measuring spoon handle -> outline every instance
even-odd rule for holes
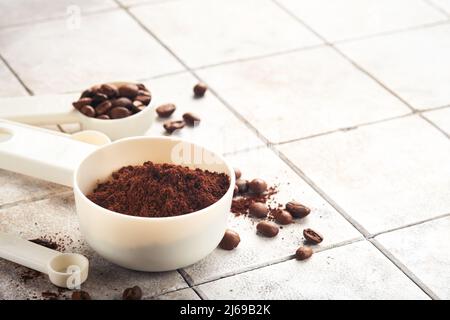
[[[45,95],[38,98],[34,97],[4,98],[0,99],[0,119],[4,119],[28,124],[37,125],[59,124],[68,123],[74,123],[79,122],[79,118],[77,115],[77,111],[73,107],[71,103],[77,99],[72,95]]]
[[[89,154],[97,148],[92,145],[72,139],[66,135],[43,129],[28,126],[4,120],[0,120],[0,168],[68,186],[73,186],[73,173],[81,161]]]
[[[41,272],[47,274],[48,270],[47,266],[49,261],[61,253],[23,239],[17,236],[8,233],[0,232],[0,258],[2,258]]]

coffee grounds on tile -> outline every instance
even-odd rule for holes
[[[183,166],[163,163],[157,164],[149,161],[141,165],[124,167],[114,172],[109,180],[103,183],[99,183],[92,193],[86,197],[98,205],[109,210],[128,215],[144,217],[164,217],[177,216],[194,212],[207,207],[218,201],[228,190],[231,181],[226,174],[197,169],[192,169]]]
[[[273,197],[278,191],[276,186],[272,186],[267,189],[267,191],[262,194],[255,194],[250,192],[243,194],[241,194],[233,199],[232,203],[231,212],[236,216],[244,215],[248,214],[249,206],[254,202],[260,202],[266,204],[273,202]],[[272,204],[268,206],[269,208],[269,215],[274,208],[270,207],[274,205]]]
[[[58,244],[52,240],[43,238],[39,238],[30,240],[29,241],[34,243],[45,247],[53,250],[57,250],[58,248]]]

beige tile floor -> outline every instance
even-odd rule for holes
[[[229,225],[241,234],[242,244],[231,253],[218,249],[197,264],[177,271],[164,273],[139,273],[116,267],[95,254],[85,243],[79,230],[70,189],[13,173],[0,170],[0,230],[17,233],[28,239],[48,234],[71,241],[65,249],[79,251],[89,256],[92,264],[91,276],[85,287],[97,299],[118,299],[124,287],[140,284],[147,299],[216,299],[220,298],[305,299],[450,299],[450,278],[449,221],[450,213],[450,2],[446,0],[383,1],[317,0],[101,0],[76,2],[43,0],[33,2],[0,0],[0,109],[26,105],[32,108],[50,103],[47,94],[58,95],[59,102],[97,82],[115,80],[138,80],[146,83],[154,93],[153,106],[170,101],[179,105],[175,118],[188,110],[202,116],[201,125],[176,134],[209,146],[224,154],[250,178],[260,176],[280,186],[276,201],[283,203],[292,199],[303,201],[314,210],[309,217],[283,229],[278,238],[271,240],[256,236],[252,218],[230,216]],[[20,278],[21,268],[2,259],[0,263],[0,299],[42,299],[41,292],[54,289],[42,276],[24,283]],[[293,259],[294,250],[303,243],[302,231],[307,225],[324,233],[325,239],[310,260],[302,262]],[[201,79],[211,87],[203,100],[192,99],[191,87]],[[69,132],[78,130],[78,124],[58,126],[49,122],[47,128]],[[164,135],[161,122],[157,120],[147,134]]]

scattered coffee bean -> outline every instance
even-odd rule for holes
[[[113,84],[104,83],[106,84],[96,85],[84,91],[78,101],[73,102],[73,106],[81,112],[88,116],[92,117],[96,116],[100,119],[116,119],[130,116],[141,111],[150,103],[151,97],[151,93],[147,90],[143,84],[136,85],[134,84],[128,84],[120,86],[120,88]],[[85,105],[94,108],[95,114],[92,113],[92,109],[88,108],[84,108],[82,112],[81,110]],[[118,107],[125,108],[129,111],[124,111],[123,109],[115,110],[113,113],[112,109]]]
[[[151,97],[146,95],[138,95],[133,99],[141,102],[145,105],[148,105],[150,102],[151,101]]]
[[[168,121],[163,124],[164,129],[170,134],[171,134],[175,131],[184,128],[185,124],[186,123],[182,120],[177,120],[179,121]]]
[[[239,189],[237,185],[234,186],[233,196],[237,196],[239,193]]]
[[[232,250],[237,247],[240,242],[240,239],[239,234],[232,230],[228,229],[227,229],[220,243],[219,242],[219,247],[225,250]]]
[[[78,291],[74,291],[72,294],[72,300],[91,300],[91,298],[88,292],[80,290]]]
[[[311,257],[313,253],[312,249],[308,247],[301,247],[296,250],[295,256],[297,260],[303,260],[307,259]]]
[[[236,180],[240,179],[242,174],[240,169],[238,168],[234,168],[235,176]]]
[[[112,108],[112,104],[110,100],[106,100],[104,101],[95,107],[95,108],[97,115],[101,115],[106,113]]]
[[[253,179],[249,184],[249,188],[251,192],[258,194],[260,194],[266,191],[267,189],[267,184],[264,180],[260,179]]]
[[[171,116],[176,109],[176,107],[174,104],[170,103],[166,104],[163,104],[156,108],[156,111],[159,117],[163,118],[167,118]]]
[[[306,240],[311,243],[316,244],[318,244],[322,242],[323,240],[323,236],[315,231],[309,228],[303,230],[303,234]]]
[[[192,113],[188,112],[188,113],[183,114],[183,118],[187,125],[188,124],[190,126],[194,126],[199,124],[200,120],[200,118],[196,115]]]
[[[118,89],[115,85],[109,84],[102,84],[99,89],[99,92],[106,95],[109,98],[113,98],[119,95]]]
[[[261,221],[263,222],[259,222],[256,227],[258,232],[262,235],[266,237],[274,237],[278,234],[279,230],[279,227],[275,224],[271,222],[267,221]]]
[[[142,291],[140,287],[138,286],[134,286],[130,288],[126,288],[123,293],[122,298],[124,300],[141,300],[142,298]]]
[[[195,85],[193,89],[195,98],[196,97],[199,98],[204,96],[208,88],[206,84],[203,83],[199,83]]]
[[[128,109],[124,107],[115,107],[110,110],[109,115],[111,119],[118,119],[127,117],[131,115],[131,111]]]
[[[255,217],[260,218],[265,218],[267,215],[269,210],[267,206],[263,203],[259,202],[253,202],[249,207],[249,214]]]
[[[122,98],[115,99],[111,101],[112,105],[112,107],[119,107],[128,108],[132,106],[132,101],[129,99],[125,97],[120,97]]]
[[[134,99],[137,95],[139,90],[138,86],[134,84],[126,84],[119,87],[118,90],[120,96],[125,97],[130,99]]]
[[[285,207],[288,212],[295,218],[303,218],[307,216],[310,212],[311,210],[307,207],[296,201],[291,201],[287,203]]]
[[[92,103],[92,98],[88,97],[84,97],[76,101],[71,104],[77,109],[80,110],[83,106],[87,105],[91,105]]]
[[[278,210],[280,211],[276,212],[274,216],[275,220],[278,224],[285,225],[291,224],[293,221],[293,219],[290,213],[285,210]]]
[[[237,179],[236,182],[236,186],[237,184],[240,193],[244,193],[248,191],[248,181],[244,179]]]
[[[80,112],[89,117],[95,117],[96,113],[95,109],[91,106],[89,105],[84,105],[80,110]]]

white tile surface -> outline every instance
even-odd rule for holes
[[[376,1],[368,0],[320,0],[316,1],[302,0],[279,0],[279,2],[298,17],[305,23],[329,41],[334,41],[352,38],[356,38],[379,33],[397,30],[420,25],[446,20],[446,16],[426,3],[425,1],[419,0],[380,0]]]
[[[279,191],[275,198],[277,202],[283,205],[293,199],[301,202],[313,210],[306,218],[295,220],[294,224],[283,227],[275,238],[265,238],[256,234],[256,224],[260,221],[246,216],[235,216],[230,214],[228,227],[239,233],[241,241],[238,247],[232,251],[226,251],[218,248],[206,258],[194,265],[184,269],[196,284],[227,275],[279,259],[293,255],[298,247],[303,243],[304,239],[302,233],[304,228],[312,228],[324,235],[324,241],[316,247],[322,248],[329,247],[348,240],[360,238],[362,236],[354,228],[280,160],[276,157],[274,153],[266,149],[242,153],[228,157],[233,165],[241,169],[244,178],[250,180],[256,177],[264,179],[271,185],[279,185]]]
[[[412,116],[368,126],[346,132],[341,132],[280,146],[279,149],[292,161],[329,196],[351,216],[372,233],[402,226],[450,212],[450,144],[447,138],[424,120],[416,116]]]
[[[309,260],[302,261],[292,260],[202,285],[199,288],[206,294],[209,299],[347,299],[429,299],[426,295],[384,256],[368,242],[365,241],[314,254]]]
[[[448,285],[450,281],[450,217],[447,217],[381,235],[375,238],[435,293],[442,299],[450,299],[450,289]]]
[[[448,0],[428,0],[432,3],[441,8],[450,15],[450,1]]]
[[[448,108],[423,113],[424,116],[430,120],[440,128],[448,134],[450,135],[450,107]]]
[[[15,96],[23,96],[27,95],[27,92],[17,79],[5,65],[1,60],[0,63],[0,97]]]
[[[29,200],[35,198],[40,198],[56,193],[69,191],[70,189],[59,185],[21,175],[0,169],[0,206],[24,200]]]
[[[191,67],[197,67],[232,60],[267,54],[300,47],[305,47],[318,44],[320,40],[298,23],[269,0],[192,0],[188,1],[170,1],[159,4],[138,7],[131,11],[181,58]]]
[[[187,287],[186,283],[178,272],[154,273],[148,273],[132,271],[116,266],[105,260],[93,252],[84,241],[78,227],[78,223],[72,196],[64,196],[22,205],[0,210],[0,231],[19,234],[26,239],[35,239],[46,235],[63,244],[66,252],[77,252],[86,255],[90,261],[89,279],[82,285],[82,289],[88,291],[93,299],[120,299],[124,289],[138,284],[143,290],[144,299],[170,291]],[[58,291],[43,275],[24,283],[19,274],[25,270],[6,260],[0,259],[0,299],[32,299],[41,298],[41,292],[48,290],[54,292]]]
[[[198,72],[216,91],[266,137],[273,142],[279,142],[299,138],[407,113],[409,109],[371,79],[359,71],[330,48],[323,47],[279,56],[209,68]]]
[[[211,92],[207,92],[203,98],[199,99],[193,98],[193,93],[192,89],[198,81],[191,74],[182,74],[180,75],[169,76],[149,81],[145,83],[152,93],[152,104],[155,108],[162,104],[169,103],[174,103],[177,108],[174,114],[169,118],[162,119],[157,117],[155,122],[148,132],[149,135],[162,135],[166,134],[162,124],[169,120],[182,120],[182,115],[186,112],[191,112],[197,114],[201,120],[198,126],[192,127],[187,126],[171,135],[197,142],[221,153],[242,150],[246,148],[262,145],[264,143],[224,106]]]
[[[93,12],[105,9],[117,7],[114,1],[110,0],[79,0],[75,1],[71,0],[31,0],[14,0],[12,1],[4,0],[0,2],[0,12],[5,13],[4,18],[0,19],[0,27],[22,24],[29,24],[38,21],[54,18],[63,18],[70,19],[78,15],[82,15],[88,12]]]
[[[170,292],[166,294],[161,295],[154,298],[156,300],[200,300],[200,299],[193,289],[187,288],[188,289],[184,289],[176,291]]]
[[[448,88],[450,84],[450,58],[450,24],[437,26],[380,37],[338,45],[340,49],[364,68],[414,107],[420,109],[443,106],[450,104],[450,92]]]
[[[108,81],[131,80],[146,78],[183,69],[176,60],[134,21],[122,11],[84,15],[79,29],[68,29],[64,20],[58,20],[42,23],[36,25],[7,29],[0,31],[0,51],[5,58],[28,86],[36,93],[57,93],[81,90],[94,84]]]

